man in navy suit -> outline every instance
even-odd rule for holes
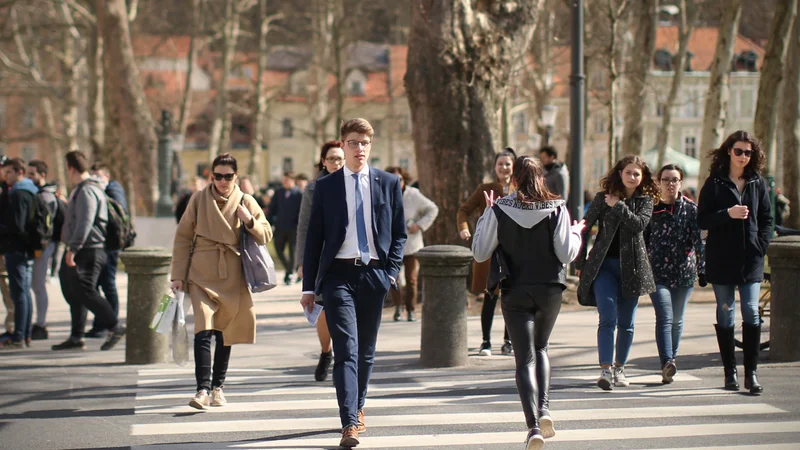
[[[400,178],[367,165],[374,131],[367,120],[358,118],[345,122],[340,130],[345,152],[345,168],[318,180],[314,194],[304,256],[303,296],[301,304],[310,311],[313,306],[315,293],[322,296],[334,351],[334,380],[343,430],[340,447],[355,447],[359,442],[359,432],[365,432],[363,408],[373,365],[377,338],[385,298],[391,286],[395,283],[402,264],[406,234]]]

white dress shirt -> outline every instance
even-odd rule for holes
[[[341,247],[336,256],[337,259],[360,259],[361,255],[358,244],[357,226],[356,219],[356,207],[355,202],[356,198],[355,183],[353,177],[354,172],[345,166],[342,170],[344,171],[344,179],[348,221],[346,228],[346,235]],[[359,181],[361,188],[364,218],[370,256],[372,260],[377,260],[378,256],[374,240],[372,224],[372,215],[371,182],[369,176],[369,166],[365,165],[359,173]]]

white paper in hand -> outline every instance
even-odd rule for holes
[[[318,322],[319,317],[323,310],[323,306],[316,303],[314,303],[313,308],[310,313],[307,308],[304,307],[303,310],[305,316],[311,326],[316,326],[317,320]]]

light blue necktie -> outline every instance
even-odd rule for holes
[[[361,256],[361,260],[366,266],[370,261],[370,256],[366,227],[364,217],[363,197],[361,190],[361,185],[359,181],[359,173],[351,174],[355,182],[355,199],[356,219],[356,223],[359,251]]]

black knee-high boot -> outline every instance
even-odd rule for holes
[[[743,347],[745,375],[744,387],[749,390],[750,394],[759,395],[763,392],[763,388],[760,384],[757,378],[757,371],[760,345],[761,325],[751,325],[743,324]]]
[[[226,377],[231,351],[231,346],[225,346],[222,333],[221,331],[214,331],[215,338],[216,342],[215,347],[213,371],[211,388],[218,388],[223,386]]]
[[[725,379],[724,384],[725,390],[739,390],[738,376],[736,366],[734,332],[734,328],[724,328],[715,323],[715,326],[720,354],[724,369]]]

